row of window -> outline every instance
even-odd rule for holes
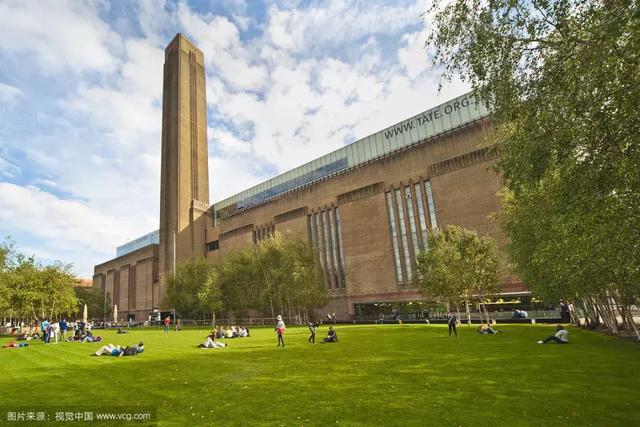
[[[308,217],[309,235],[312,242],[318,253],[321,266],[323,270],[325,278],[325,286],[329,289],[338,289],[345,288],[344,257],[341,235],[341,228],[339,210],[336,206],[324,210],[312,213]]]
[[[390,225],[396,280],[399,284],[411,282],[416,272],[416,257],[419,251],[428,249],[428,236],[429,224],[434,230],[437,226],[434,200],[430,180],[405,185],[400,188],[396,188],[385,193]]]
[[[267,224],[262,226],[257,227],[253,232],[253,242],[256,243],[259,241],[264,240],[271,236],[275,233],[275,226],[272,224]]]

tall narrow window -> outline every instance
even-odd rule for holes
[[[395,216],[395,212],[391,192],[386,192],[386,199],[389,216],[391,234],[394,257],[396,272],[396,278],[398,283],[403,282],[403,276],[400,258],[400,254],[397,230]]]
[[[328,210],[329,221],[330,227],[330,231],[332,243],[332,255],[335,274],[335,280],[336,288],[341,288],[341,278],[338,272],[340,271],[337,246],[338,246],[336,239],[335,224],[334,219],[333,210]]]
[[[427,199],[430,218],[431,224],[432,229],[436,229],[438,228],[437,224],[435,207],[433,195],[431,184],[428,179],[425,183],[425,187]]]
[[[418,212],[418,216],[420,228],[424,250],[428,250],[428,230],[427,221],[425,216],[425,212],[421,187],[420,183],[415,183],[414,187],[416,198],[416,203]]]
[[[340,260],[341,268],[340,272],[342,280],[342,287],[345,287],[345,276],[344,271],[346,267],[343,249],[342,238],[341,225],[339,213],[339,208],[335,207],[335,216],[337,231],[337,235],[338,245]]]
[[[332,242],[329,233],[329,228],[327,223],[328,221],[327,214],[326,210],[322,212],[323,232],[325,244],[324,246],[325,252],[326,262],[327,260],[326,267],[326,272],[330,273],[332,269],[332,262],[331,258],[330,249]],[[331,279],[332,274],[328,274],[329,278],[328,283],[330,289],[332,286],[332,277]]]
[[[409,282],[412,278],[412,273],[411,260],[409,251],[407,231],[406,229],[405,220],[404,207],[402,193],[400,189],[395,189],[395,193],[397,206],[398,210],[398,218],[401,241],[403,246],[404,260],[406,268],[407,279]]]
[[[414,259],[411,261],[414,262],[419,250],[418,237],[414,211],[413,206],[413,201],[410,186],[405,186],[404,188],[407,207],[407,216],[409,220],[409,224],[411,236],[414,252]]]
[[[316,250],[317,252],[318,244],[318,238],[316,232],[316,230],[315,217],[313,213],[309,215],[309,232],[311,240],[313,246]]]
[[[321,267],[324,269],[326,264],[324,256],[323,240],[322,236],[321,225],[321,218],[317,211],[314,215],[314,221],[316,225],[316,229],[317,245],[320,262]]]

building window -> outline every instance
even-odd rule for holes
[[[329,232],[329,228],[327,214],[326,210],[322,212],[323,232],[325,243],[324,250],[325,248],[326,268],[326,272],[329,277],[328,283],[330,289],[333,285],[333,269],[331,253],[331,248],[333,243]]]
[[[340,262],[338,256],[338,246],[336,230],[334,217],[333,210],[328,210],[329,221],[330,227],[330,231],[332,238],[332,243],[331,247],[332,251],[332,255],[334,263],[335,283],[337,288],[341,288],[341,276],[337,273],[341,270],[340,267]]]
[[[323,240],[322,236],[321,227],[321,219],[320,215],[316,212],[313,216],[314,218],[314,222],[316,226],[316,237],[315,246],[318,251],[321,266],[324,270],[326,263],[324,256]]]
[[[413,261],[418,254],[419,248],[418,237],[414,211],[413,204],[413,200],[410,186],[404,186],[405,194],[405,198],[407,206],[407,216],[409,220],[409,225],[413,247]]]
[[[219,248],[219,240],[217,240],[207,243],[207,250],[208,252],[218,250]]]
[[[438,227],[436,217],[436,212],[431,184],[429,180],[425,180],[425,187],[429,212],[431,224],[431,229],[437,229]]]
[[[396,278],[398,283],[401,283],[403,280],[403,276],[400,258],[400,254],[397,230],[395,216],[395,211],[391,194],[391,192],[386,192],[386,199],[389,216],[391,234],[393,251],[396,270]]]
[[[275,228],[273,224],[268,224],[261,226],[257,227],[254,231],[254,243],[264,240],[270,237],[274,234],[275,230]]]
[[[338,209],[336,208],[330,208],[310,215],[311,233],[312,243],[318,254],[320,262],[324,275],[327,289],[337,288],[345,288],[344,257],[341,238],[341,232]]]
[[[428,250],[428,230],[427,221],[425,215],[425,211],[421,187],[420,183],[415,183],[414,187],[416,198],[416,203],[418,212],[418,216],[422,241],[424,250]]]
[[[398,212],[398,218],[400,235],[403,248],[404,260],[406,269],[407,281],[411,281],[412,277],[412,272],[411,259],[409,249],[407,232],[405,222],[405,217],[403,199],[402,194],[400,189],[395,189],[395,193]]]
[[[342,232],[341,231],[341,225],[339,213],[339,208],[335,207],[335,219],[337,230],[338,250],[339,248],[340,263],[341,269],[340,267],[341,282],[343,289],[345,286],[345,275],[344,271],[346,267],[341,236]]]

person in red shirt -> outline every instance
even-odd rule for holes
[[[166,335],[169,331],[169,326],[171,321],[170,316],[168,316],[164,319],[163,324],[164,322],[164,332]]]

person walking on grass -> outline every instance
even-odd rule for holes
[[[317,324],[310,321],[308,327],[311,334],[307,341],[310,343],[314,343],[315,345],[315,337],[317,329]]]
[[[448,314],[448,329],[449,337],[451,337],[452,330],[454,332],[456,339],[458,336],[456,326],[456,325],[458,321],[457,317],[453,310],[450,310]]]
[[[169,333],[169,326],[171,321],[170,316],[168,316],[164,319],[163,324],[164,322],[164,333],[167,334]]]
[[[275,327],[275,330],[277,334],[278,338],[278,346],[280,346],[284,347],[285,345],[283,337],[284,332],[285,334],[286,328],[284,321],[283,323],[282,316],[278,314],[277,319],[277,323]]]

